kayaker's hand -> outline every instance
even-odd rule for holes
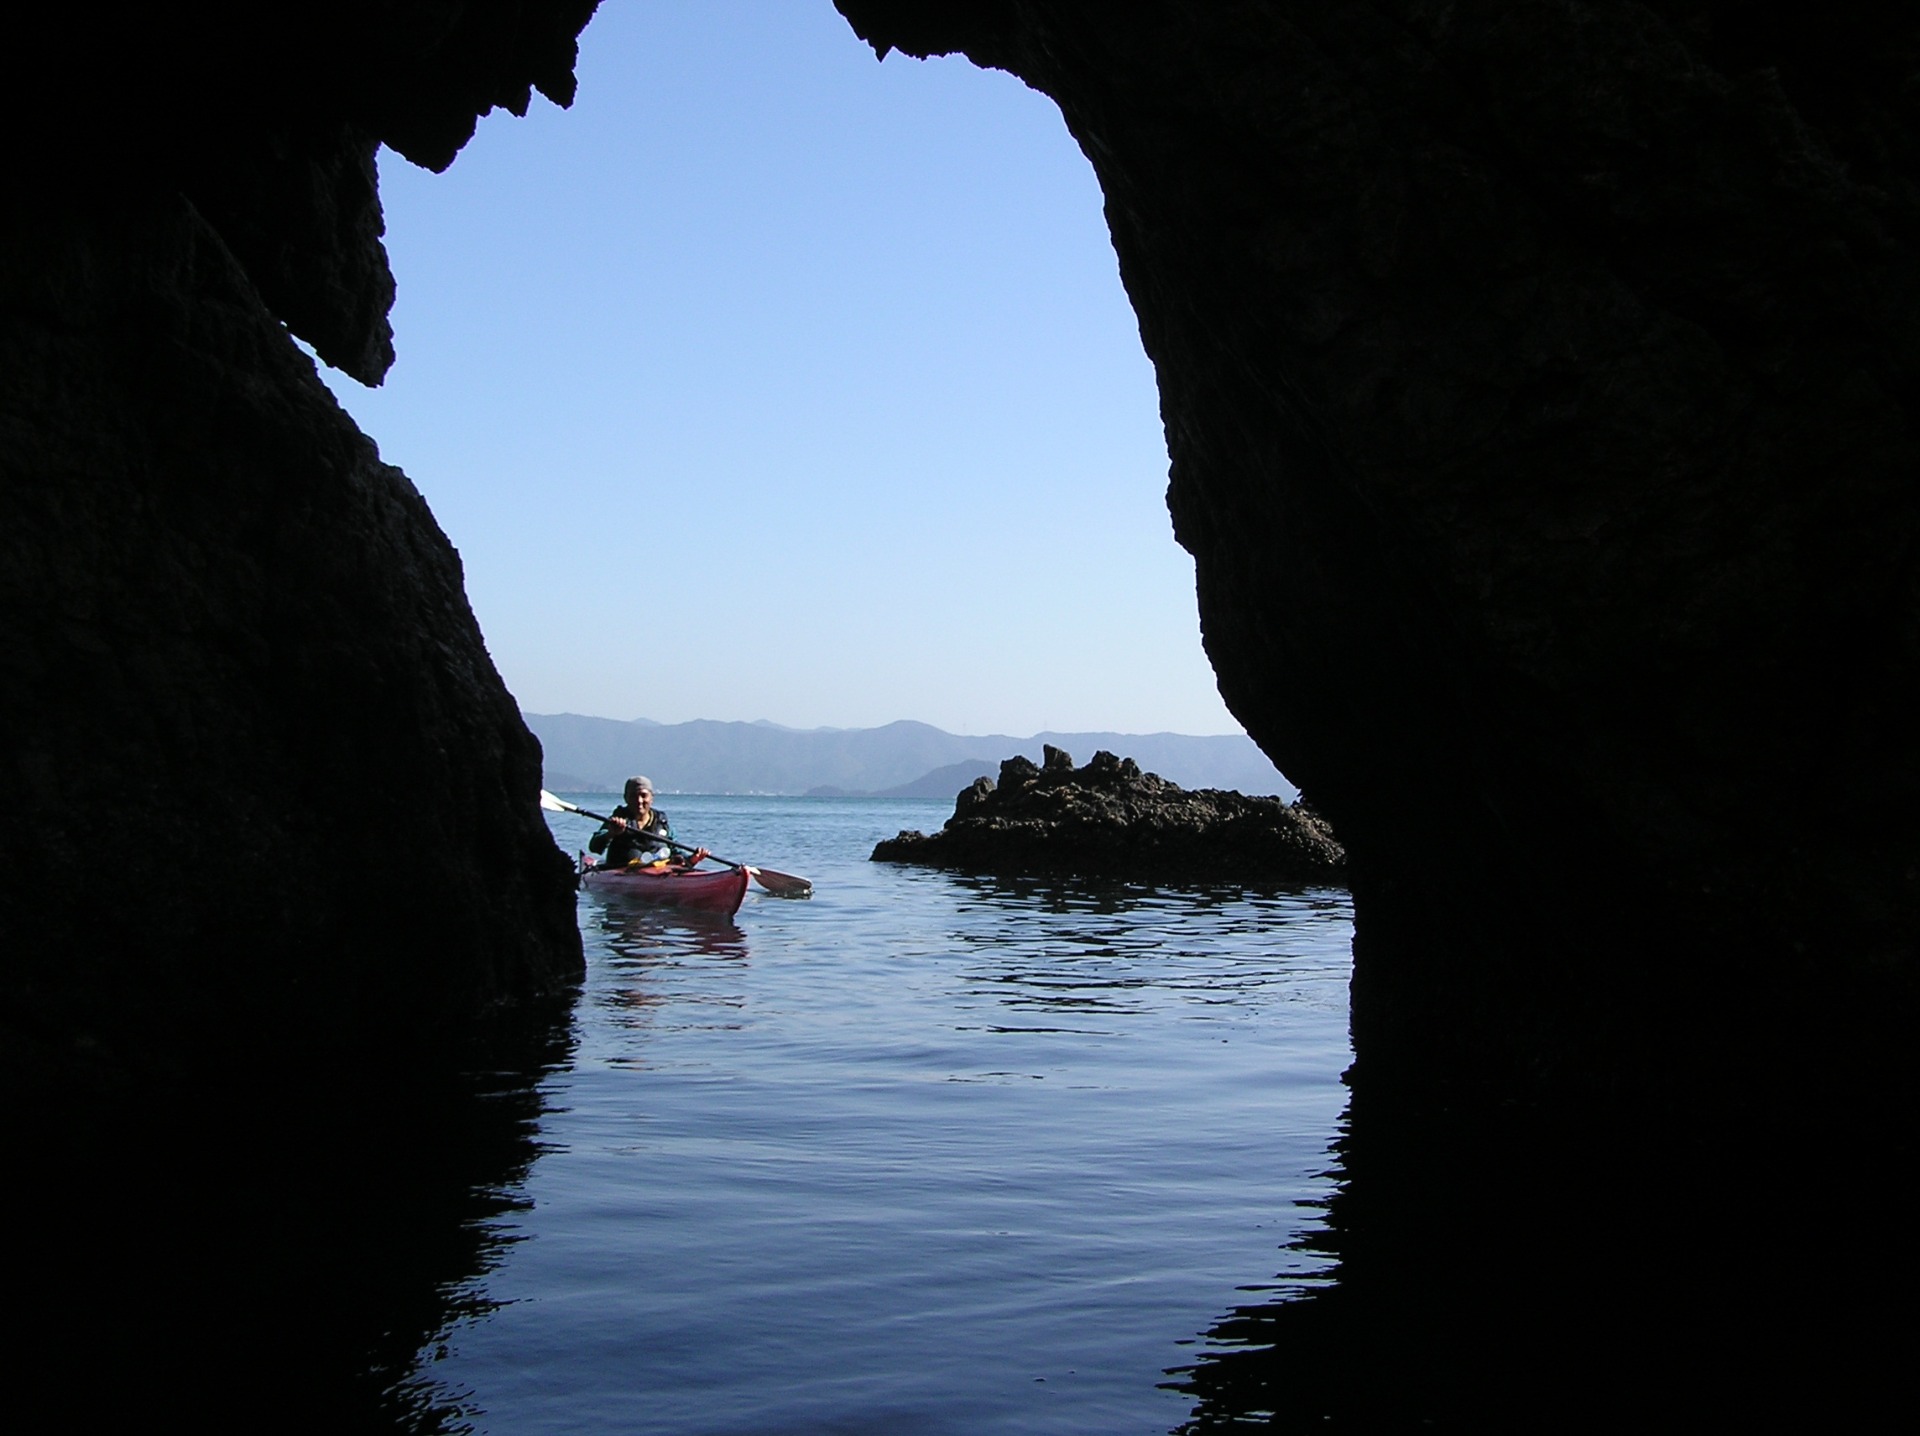
[[[628,826],[627,821],[623,818],[616,816],[608,819],[608,825],[616,831],[624,831]]]
[[[710,856],[709,851],[703,847],[698,847],[689,858],[689,866],[696,866]]]

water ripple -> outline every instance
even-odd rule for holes
[[[484,1432],[705,1433],[851,1431],[1113,1433],[1169,1431],[1190,1411],[1162,1382],[1198,1334],[1282,1271],[1315,1269],[1288,1245],[1317,1220],[1343,1095],[1350,930],[1346,894],[967,878],[866,863],[872,842],[903,827],[937,827],[943,811],[905,803],[663,798],[683,836],[813,878],[817,896],[799,903],[752,895],[733,923],[582,898],[588,964],[573,1065],[550,1080],[543,1156],[528,1177],[517,1245],[485,1285],[486,1313],[453,1330],[432,1372]],[[554,815],[563,847],[585,842],[578,820]]]

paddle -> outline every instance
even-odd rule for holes
[[[754,881],[771,894],[782,897],[802,898],[812,896],[812,883],[805,878],[736,862],[708,854],[717,862],[729,867],[746,871]],[[574,805],[545,790],[540,791],[540,804],[543,809],[569,812],[605,823],[610,821],[607,817]],[[652,834],[645,834],[646,841],[688,853],[698,851],[694,847]]]

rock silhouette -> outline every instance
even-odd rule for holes
[[[1003,761],[998,780],[982,777],[958,794],[954,815],[937,834],[906,832],[875,846],[872,861],[921,864],[982,873],[1051,873],[1173,881],[1199,879],[1260,884],[1343,882],[1346,856],[1324,821],[1303,804],[1215,789],[1187,790],[1139,768],[1135,761],[1102,750],[1080,769],[1062,749],[1046,744],[1042,766],[1020,755]]]
[[[508,1110],[449,1074],[521,1061],[475,1057],[527,1041],[550,1062],[582,960],[570,875],[537,810],[540,753],[494,669],[464,595],[460,560],[413,486],[342,413],[294,337],[355,378],[376,384],[392,361],[391,297],[373,160],[381,143],[443,168],[489,107],[525,107],[529,85],[569,98],[574,39],[592,4],[335,3],[282,9],[209,1],[113,13],[45,8],[11,25],[5,118],[19,142],[0,222],[0,852],[0,1055],[11,1139],[36,1167],[6,1189],[6,1221],[37,1236],[15,1279],[36,1314],[15,1361],[31,1405],[58,1411],[81,1389],[97,1423],[246,1430],[288,1384],[307,1390],[299,1429],[367,1429],[393,1402],[364,1374],[376,1359],[396,1378],[485,1259],[459,1228],[474,1185],[511,1186],[536,1101]],[[163,1321],[101,1321],[139,1307],[167,1291]]]
[[[835,0],[876,51],[965,54],[1050,94],[1100,179],[1117,257],[1161,391],[1175,535],[1194,557],[1204,640],[1230,708],[1351,849],[1357,917],[1351,1185],[1334,1211],[1345,1285],[1286,1313],[1374,1372],[1431,1366],[1438,1391],[1504,1390],[1498,1354],[1569,1289],[1516,1244],[1481,1279],[1454,1246],[1489,1169],[1553,1230],[1565,1191],[1526,1181],[1579,1163],[1458,1166],[1434,1116],[1495,1134],[1457,1145],[1506,1154],[1513,1111],[1618,1172],[1695,1162],[1669,1244],[1674,1291],[1717,1294],[1713,1398],[1797,1371],[1809,1397],[1887,1389],[1914,1259],[1907,1229],[1920,989],[1919,685],[1920,107],[1911,12],[1851,2],[1794,10],[1687,0],[1423,0],[1098,4],[1090,0]],[[0,1020],[12,1111],[276,1081],[310,1095],[339,1070],[412,1049],[494,1005],[564,988],[580,964],[566,873],[534,809],[539,757],[472,624],[455,555],[410,486],[335,407],[291,337],[368,383],[393,361],[374,156],[380,145],[443,169],[491,107],[524,110],[535,87],[565,104],[589,0],[350,0],[283,8],[210,0],[190,7],[40,7],[10,32],[8,205],[0,218],[0,748],[9,764],[0,882],[7,974]],[[1689,1266],[1724,1214],[1781,1185],[1771,1155],[1798,1132],[1796,1176],[1845,1165],[1849,1243],[1741,1286],[1775,1227]],[[1450,1342],[1436,1358],[1397,1321],[1411,1293]],[[1632,1353],[1567,1372],[1582,1390],[1614,1389]],[[1597,1310],[1606,1331],[1634,1331],[1633,1310]]]
[[[1101,7],[1075,0],[839,0],[875,49],[965,53],[1051,94],[1095,169],[1168,424],[1174,532],[1195,557],[1204,638],[1230,708],[1333,823],[1354,856],[1362,942],[1354,996],[1363,1070],[1476,1068],[1497,1054],[1517,1082],[1547,1071],[1604,1085],[1679,1061],[1771,1071],[1810,962],[1841,995],[1819,1044],[1835,1061],[1906,1072],[1920,906],[1920,773],[1909,731],[1915,674],[1916,121],[1903,20],[1844,5],[1782,27],[1761,7],[1576,3]],[[443,168],[490,107],[524,108],[534,87],[564,102],[587,0],[457,6],[339,2],[280,18],[217,0],[193,9],[131,12],[110,27],[50,10],[19,35],[7,113],[24,143],[5,227],[7,729],[19,801],[0,894],[28,953],[54,952],[89,916],[69,895],[101,852],[85,814],[113,804],[153,839],[120,876],[153,934],[218,931],[327,989],[332,965],[296,955],[326,931],[357,953],[405,906],[331,897],[380,885],[394,848],[441,869],[448,950],[481,954],[417,984],[423,1006],[546,980],[575,961],[526,794],[526,737],[502,702],[431,521],[300,368],[286,330],[368,381],[390,363],[388,275],[371,159],[379,145]],[[174,958],[81,969],[49,956],[19,1029],[72,1035],[81,994],[174,971]],[[399,744],[432,758],[405,810],[371,822],[355,789]],[[1620,999],[1617,953],[1639,953],[1689,1016],[1656,1021]],[[1373,962],[1396,932],[1449,948],[1445,962]],[[221,831],[240,815],[245,883],[213,878]],[[253,573],[215,606],[179,604],[201,575]],[[367,995],[412,966],[369,959]],[[1558,957],[1520,983],[1512,974],[1545,941]],[[358,677],[317,659],[361,654]]]
[[[279,16],[218,0],[182,11],[131,10],[113,20],[48,11],[13,37],[21,81],[2,101],[24,145],[0,231],[0,612],[0,731],[10,771],[0,881],[8,970],[0,1018],[15,1079],[62,1091],[76,1062],[93,1082],[140,1084],[265,1043],[280,1051],[419,1050],[499,1002],[565,988],[581,965],[567,870],[538,815],[539,751],[494,669],[464,596],[460,561],[416,491],[339,408],[288,330],[357,379],[377,383],[392,359],[387,268],[372,157],[381,143],[442,168],[491,106],[525,107],[529,84],[569,99],[574,36],[593,6],[327,5]]]
[[[1853,4],[1781,21],[1766,7],[1580,0],[1209,5],[1167,0],[1114,13],[1087,0],[836,0],[876,52],[962,53],[1051,95],[1100,179],[1119,265],[1159,380],[1176,536],[1194,557],[1204,640],[1229,708],[1332,823],[1353,855],[1359,943],[1354,993],[1359,1072],[1506,1069],[1512,1081],[1616,1082],[1688,1063],[1763,1079],[1783,1049],[1808,1042],[1799,976],[1811,964],[1850,1013],[1818,1040],[1834,1060],[1906,1067],[1920,961],[1920,786],[1911,697],[1920,684],[1920,587],[1910,555],[1920,520],[1920,265],[1912,18]],[[1659,977],[1669,1016],[1650,1015],[1619,977],[1623,951]],[[1393,962],[1394,933],[1449,956]]]

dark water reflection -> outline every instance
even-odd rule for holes
[[[1347,923],[1351,902],[1341,890],[1282,887],[1260,892],[1241,886],[1156,886],[1082,879],[957,876],[950,880],[963,895],[954,932],[955,944],[975,959],[973,992],[1017,1012],[1089,1017],[1102,1012],[1137,1013],[1171,992],[1190,1005],[1242,1009],[1299,995],[1296,972],[1273,961],[1270,944],[1276,924]]]
[[[1179,1436],[1242,1431],[1690,1431],[1695,1429],[1861,1431],[1908,1429],[1916,1327],[1912,1297],[1916,1264],[1911,1126],[1883,1105],[1873,1122],[1827,1104],[1782,1102],[1767,1112],[1530,1108],[1504,1102],[1369,1101],[1363,1092],[1342,1123],[1339,1176],[1324,1225],[1303,1231],[1293,1249],[1330,1265],[1228,1313],[1207,1332],[1192,1364],[1171,1371],[1171,1387],[1196,1400]]]
[[[183,1056],[168,1053],[145,1084],[118,1074],[13,1119],[15,1173],[6,1190],[14,1335],[9,1340],[10,1394],[20,1409],[41,1409],[46,1429],[245,1431],[439,1433],[458,1423],[443,1389],[425,1374],[446,1331],[492,1308],[478,1281],[514,1244],[526,1177],[539,1152],[540,1082],[571,1055],[565,1005],[501,1018],[484,1034],[425,1065],[357,1047],[347,1033],[329,1048],[290,1051],[266,1033]]]
[[[1344,1090],[1346,896],[955,877],[867,866],[860,822],[897,829],[845,803],[801,829],[743,801],[740,833],[682,799],[674,817],[745,852],[762,843],[820,883],[812,903],[754,902],[735,922],[584,898],[589,975],[576,1007],[515,1017],[460,1061],[401,1071],[346,1052],[285,1054],[262,1042],[245,1063],[178,1085],[73,1103],[15,1136],[9,1213],[28,1328],[12,1352],[17,1391],[110,1427],[141,1429],[182,1411],[197,1430],[548,1433],[1085,1433],[1743,1428],[1874,1429],[1912,1367],[1911,1120],[1825,1095],[1795,1102],[1551,1112],[1464,1093]]]

